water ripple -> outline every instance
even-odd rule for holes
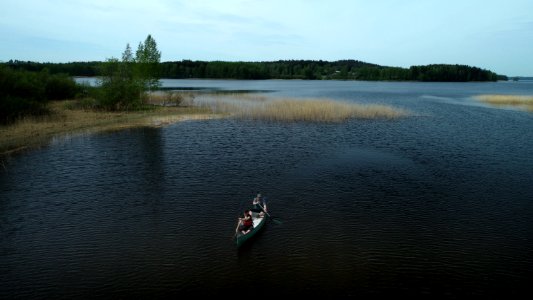
[[[349,296],[389,294],[462,296],[467,295],[515,295],[526,290],[533,275],[532,243],[533,191],[529,182],[532,176],[533,121],[528,113],[459,104],[469,96],[487,90],[531,90],[531,86],[391,83],[254,81],[260,90],[276,90],[270,94],[308,97],[321,96],[357,102],[381,101],[419,113],[415,116],[399,120],[352,121],[341,124],[291,124],[230,120],[190,121],[161,128],[141,129],[73,138],[7,161],[8,172],[0,173],[0,298],[169,297],[189,294],[214,296],[252,293],[260,281],[262,288],[277,295]],[[269,222],[257,238],[237,251],[232,240],[237,219],[258,191],[267,196],[271,214],[282,223]]]

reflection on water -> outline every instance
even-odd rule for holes
[[[291,124],[230,120],[187,121],[166,127],[139,129],[68,139],[46,148],[12,158],[0,176],[0,298],[157,297],[255,293],[258,282],[266,295],[333,296],[377,295],[389,293],[411,295],[432,294],[456,296],[469,295],[515,295],[526,290],[532,275],[533,193],[530,182],[533,175],[533,125],[531,114],[467,104],[469,97],[484,90],[514,93],[531,91],[533,85],[501,83],[475,84],[435,84],[291,81],[177,81],[173,84],[202,85],[231,89],[275,90],[274,95],[326,97],[361,102],[378,102],[408,108],[415,116],[394,120],[356,120],[340,124]],[[284,223],[269,223],[255,240],[237,251],[232,240],[237,217],[259,191],[267,196],[271,214]]]

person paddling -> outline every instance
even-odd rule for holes
[[[265,212],[266,212],[266,204],[262,199],[260,192],[253,200],[252,207],[251,211],[254,212],[259,213],[259,217],[263,217]],[[262,206],[261,203],[263,201]]]

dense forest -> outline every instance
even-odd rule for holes
[[[324,61],[304,60],[285,60],[265,62],[235,62],[213,61],[201,61],[181,60],[183,61],[165,62],[160,63],[160,77],[180,79],[189,78],[236,79],[310,79],[314,80],[333,79],[341,80],[402,81],[431,81],[454,82],[507,80],[507,77],[493,72],[475,67],[464,65],[434,64],[423,66],[413,66],[408,68],[380,66],[355,60]],[[97,76],[101,74],[101,62],[40,63],[36,62],[12,61],[2,64],[16,70],[37,71],[47,70],[51,74],[64,73],[73,76]]]

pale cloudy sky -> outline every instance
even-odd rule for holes
[[[151,33],[162,53],[162,61],[182,60],[267,61],[283,59],[299,59],[326,60],[355,59],[382,65],[403,67],[436,63],[463,64],[485,68],[504,75],[533,75],[533,0],[345,0],[194,0],[182,1],[160,0],[139,1],[131,0],[0,0],[0,62],[14,59],[47,62],[92,61],[121,56],[126,44],[130,43],[133,49]]]

